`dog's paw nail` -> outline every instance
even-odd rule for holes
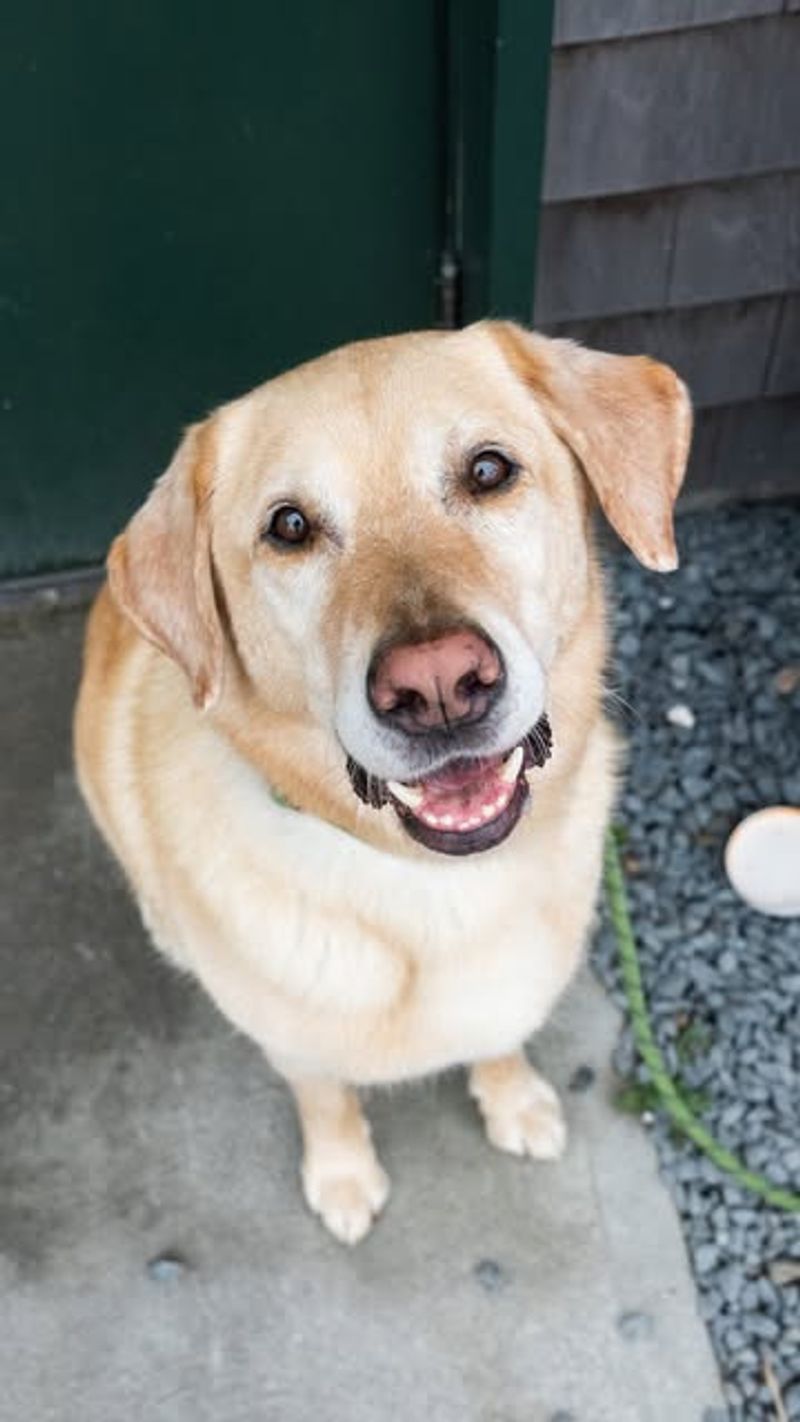
[[[309,1206],[321,1219],[330,1232],[344,1244],[354,1245],[364,1238],[388,1199],[390,1187],[388,1177],[377,1163],[371,1163],[366,1167],[355,1167],[350,1174],[320,1174],[315,1177],[311,1171],[304,1174],[305,1193]]]

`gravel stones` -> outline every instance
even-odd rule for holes
[[[629,766],[616,817],[626,830],[627,888],[656,1037],[671,1069],[694,1098],[704,1123],[723,1144],[776,1182],[800,1188],[800,921],[767,919],[740,903],[726,881],[722,858],[726,837],[742,816],[776,800],[800,805],[800,678],[786,670],[800,667],[800,506],[737,507],[682,517],[677,528],[683,567],[666,581],[648,573],[623,553],[611,569],[618,614],[609,706],[630,742]],[[722,1174],[657,1112],[651,1128],[664,1177],[682,1218],[700,1302],[725,1383],[729,1422],[774,1422],[776,1408],[765,1379],[764,1356],[768,1355],[790,1422],[800,1422],[800,1217],[775,1210]],[[621,1005],[615,940],[606,922],[593,947],[595,969]],[[614,1063],[622,1075],[647,1081],[626,1028]]]

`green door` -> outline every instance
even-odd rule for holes
[[[183,425],[281,369],[342,341],[436,322],[440,309],[438,278],[448,223],[448,23],[452,25],[453,0],[308,0],[210,5],[178,0],[7,0],[0,23],[0,126],[3,136],[0,230],[0,575],[95,562],[168,458]],[[464,5],[482,14],[484,54],[492,47],[495,5]]]

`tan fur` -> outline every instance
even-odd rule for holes
[[[496,333],[513,366],[548,410],[557,429],[581,463],[609,521],[645,565],[657,571],[672,571],[678,565],[672,525],[672,508],[683,479],[691,435],[691,410],[686,389],[671,369],[647,357],[620,357],[586,350],[569,341],[552,341],[503,323]]]
[[[304,1132],[304,1185],[308,1201],[338,1236],[352,1243],[366,1232],[389,1190],[351,1086],[399,1080],[466,1062],[490,1138],[503,1149],[547,1157],[563,1147],[563,1123],[553,1094],[520,1056],[520,1045],[543,1021],[576,968],[591,920],[600,873],[603,834],[612,799],[616,744],[600,710],[605,633],[602,584],[589,526],[585,473],[619,532],[650,566],[666,567],[675,556],[670,514],[685,464],[689,416],[683,388],[664,366],[590,353],[501,324],[486,323],[458,333],[423,333],[344,348],[261,387],[190,430],[165,476],[111,550],[108,581],[91,615],[75,733],[79,779],[97,822],[124,866],[156,945],[198,977],[229,1019],[254,1038],[294,1088]],[[546,707],[555,734],[552,760],[530,774],[532,806],[505,843],[487,853],[456,860],[426,850],[405,835],[392,809],[367,809],[353,795],[336,726],[344,693],[372,647],[395,636],[419,637],[487,617],[497,619],[523,657],[532,647],[546,672]],[[464,451],[482,443],[507,445],[523,469],[516,487],[478,507],[463,486]],[[290,554],[272,549],[260,536],[271,509],[282,501],[301,503],[320,530],[312,545]]]
[[[222,639],[212,583],[210,544],[210,505],[213,489],[214,434],[210,423],[190,429],[168,470],[122,536],[115,540],[108,558],[109,584],[118,603],[125,609],[141,633],[181,665],[189,678],[196,704],[202,709],[219,695],[222,666]]]

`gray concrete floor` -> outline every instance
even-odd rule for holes
[[[705,1409],[723,1407],[713,1360],[699,1319],[680,1232],[641,1127],[609,1106],[615,1014],[587,974],[574,989],[533,1053],[565,1096],[572,1144],[559,1166],[524,1164],[499,1156],[486,1145],[460,1076],[374,1096],[369,1105],[378,1147],[394,1183],[390,1207],[370,1238],[353,1253],[335,1244],[303,1208],[296,1178],[299,1144],[288,1097],[251,1044],[235,1035],[191,983],[181,980],[149,950],[119,874],[104,852],[78,801],[70,767],[69,720],[78,669],[81,613],[0,617],[0,826],[0,1107],[4,1122],[0,1186],[0,1422],[133,1422],[143,1418],[183,1422],[383,1422],[553,1422],[702,1422]],[[565,1090],[574,1070],[585,1062],[597,1071],[596,1084],[583,1095]],[[167,1253],[183,1264],[156,1278],[147,1263]]]

